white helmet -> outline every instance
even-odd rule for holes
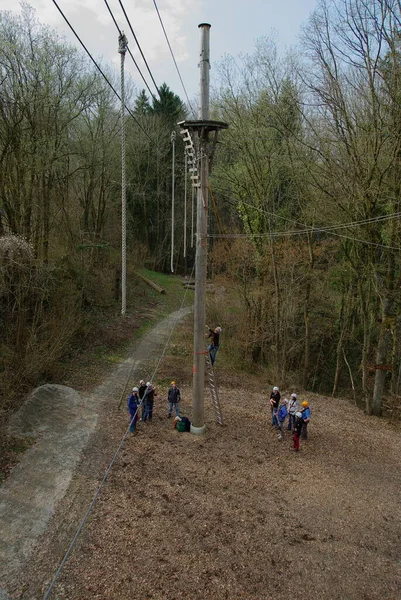
[[[273,386],[273,390],[274,392],[279,391],[279,388],[275,386],[274,388]]]
[[[300,412],[296,412],[295,415],[296,417],[301,418],[302,418],[302,413]]]
[[[151,382],[147,382],[146,385],[147,386],[151,386],[152,385]]]
[[[297,397],[296,393],[292,393],[291,396],[291,398],[297,399]]]
[[[133,387],[132,390],[134,392],[138,392],[138,390],[139,392],[138,387]]]

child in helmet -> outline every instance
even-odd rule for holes
[[[303,401],[302,404],[302,409],[301,409],[303,425],[301,434],[301,438],[306,440],[307,438],[307,426],[310,421],[311,413],[311,412],[308,401]]]
[[[302,415],[303,414],[299,411],[295,413],[295,421],[293,429],[293,445],[291,449],[297,452],[299,451],[300,447],[300,438],[303,425]]]
[[[298,406],[297,397],[295,393],[292,393],[289,401],[287,407],[289,416],[287,429],[288,431],[292,431],[295,424],[295,414],[298,410]]]
[[[138,388],[134,387],[128,399],[128,410],[130,414],[130,424],[129,431],[133,433],[136,431],[136,424],[138,420],[138,413],[140,401],[138,393]]]
[[[175,381],[171,381],[171,386],[168,391],[168,401],[169,405],[168,414],[169,419],[172,415],[173,406],[175,410],[175,416],[178,417],[180,416],[180,401],[181,399],[180,394],[180,390],[177,385]]]

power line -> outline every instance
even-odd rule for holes
[[[159,93],[159,89],[156,83],[145,57],[138,40],[133,29],[129,19],[122,2],[123,1],[119,0],[119,3],[126,19],[139,50],[146,66],[153,83],[158,93]]]
[[[156,100],[156,99],[146,80],[129,47],[129,45],[127,48],[128,52],[132,59],[145,85],[154,100]],[[108,0],[104,0],[105,3],[112,19],[120,35],[121,35],[122,32],[107,1]]]
[[[157,5],[156,0],[153,0],[154,5],[159,18],[160,22],[162,28],[169,48],[179,77],[186,96],[189,105],[194,116],[196,117],[196,114],[189,99],[188,93],[187,92],[180,72],[173,52],[164,25]]]
[[[97,69],[103,77],[118,99],[121,101],[121,97],[116,90],[95,60],[80,38],[55,0],[53,2],[58,10],[73,33],[89,57]],[[150,136],[148,134],[138,121],[135,116],[129,108],[125,105],[126,109],[130,115],[134,120],[145,135],[151,140]]]
[[[331,233],[335,236],[366,244],[393,250],[401,250],[401,247],[396,247],[369,241],[336,233],[332,230],[337,229],[344,228],[388,220],[399,218],[401,217],[401,212],[392,213],[389,215],[385,215],[348,223],[325,227],[309,226],[303,223],[287,217],[282,216],[262,208],[241,200],[242,204],[260,212],[281,220],[303,227],[303,230],[296,230],[288,232],[274,232],[259,234],[232,234],[232,237],[282,237],[288,235],[299,235],[316,232]],[[212,234],[208,237],[231,237],[231,234],[224,235]],[[220,192],[224,193],[224,190],[220,189]]]

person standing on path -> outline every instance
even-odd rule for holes
[[[139,387],[138,392],[141,405],[141,416],[142,420],[144,419],[145,407],[144,394],[145,396],[146,386],[147,388],[145,381],[141,379],[139,383]]]
[[[305,440],[307,439],[307,428],[309,421],[310,423],[311,411],[308,401],[303,401],[302,404],[302,409],[301,409],[303,425],[301,434],[301,438]]]
[[[170,418],[172,414],[173,406],[174,408],[176,417],[180,417],[180,407],[179,405],[181,397],[180,394],[180,390],[177,386],[175,381],[171,381],[171,386],[168,391],[168,401],[169,405],[168,414],[168,418]]]
[[[292,393],[289,401],[287,406],[289,417],[287,429],[288,431],[292,431],[295,424],[295,414],[298,410],[298,406],[297,397],[295,393]]]
[[[134,387],[128,399],[128,410],[130,414],[130,424],[129,431],[133,433],[136,431],[136,424],[138,420],[139,402],[138,388]]]
[[[278,387],[274,386],[270,396],[270,402],[272,417],[272,426],[277,427],[278,427],[277,413],[281,397]]]
[[[300,448],[300,438],[303,425],[302,414],[301,412],[296,412],[295,415],[295,422],[293,430],[293,445],[291,448],[291,450],[298,452]]]
[[[222,330],[219,326],[212,330],[207,326],[209,333],[206,338],[211,338],[211,342],[208,346],[208,349],[210,357],[211,365],[213,366],[215,361],[217,352],[219,348],[219,338]]]
[[[143,419],[144,422],[149,421],[147,422],[152,422],[154,402],[154,398],[157,394],[157,390],[153,386],[151,382],[147,382],[146,386],[146,390],[144,395],[145,407],[145,411]]]

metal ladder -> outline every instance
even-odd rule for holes
[[[216,417],[218,424],[223,425],[223,419],[220,406],[217,387],[216,385],[214,372],[213,367],[210,360],[210,355],[208,351],[205,355],[209,388],[213,405],[215,409]]]
[[[193,188],[199,188],[200,184],[197,166],[197,159],[194,145],[190,133],[188,129],[183,129],[179,131],[182,136],[185,146],[189,168],[190,176],[192,183]]]

